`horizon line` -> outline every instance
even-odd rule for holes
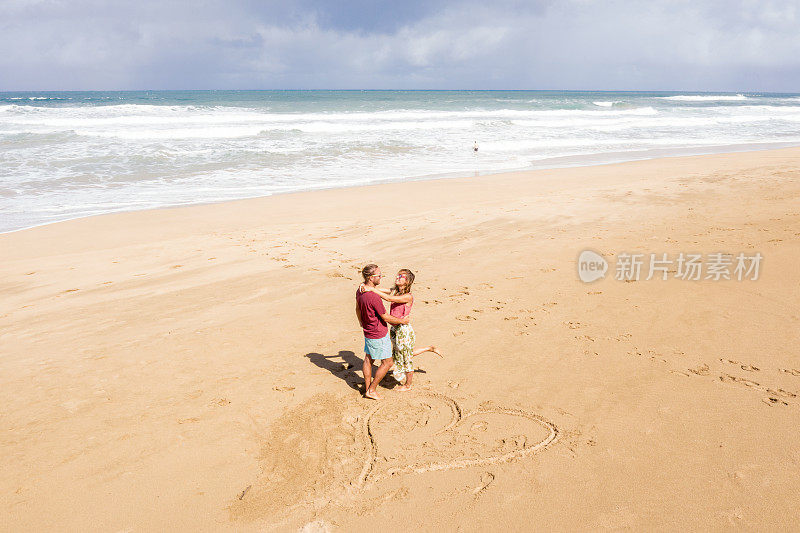
[[[346,89],[294,88],[272,89],[253,88],[245,89],[163,89],[149,88],[147,89],[26,89],[20,90],[0,89],[0,94],[7,93],[56,93],[119,92],[584,92],[607,93],[682,93],[717,94],[800,94],[800,92],[777,91],[737,90],[705,90],[683,89],[424,89],[394,89],[380,88],[376,89],[354,88]]]

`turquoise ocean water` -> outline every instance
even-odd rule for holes
[[[496,91],[137,91],[133,92],[82,92],[0,93],[0,231],[10,231],[56,221],[111,212],[220,201],[296,191],[438,176],[464,176],[508,170],[580,165],[647,158],[800,145],[800,94]],[[477,140],[479,152],[471,150]]]

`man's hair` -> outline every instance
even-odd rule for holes
[[[378,268],[378,265],[374,264],[369,264],[365,266],[364,266],[361,272],[364,280],[366,282],[375,272]]]

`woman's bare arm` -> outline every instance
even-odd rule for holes
[[[376,292],[382,299],[394,303],[402,303],[400,304],[411,303],[413,296],[409,293],[401,295],[391,295],[388,290],[371,287],[365,287],[364,291],[365,290]]]
[[[390,290],[388,289],[384,289],[376,287],[374,287],[368,288],[363,282],[359,287],[359,292],[363,292],[368,290],[382,294],[390,294]]]

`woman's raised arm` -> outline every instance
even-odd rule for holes
[[[365,287],[365,290],[369,290],[375,292],[383,299],[390,302],[395,303],[399,303],[403,304],[411,302],[413,298],[412,294],[409,293],[401,295],[391,295],[388,290],[374,287]]]

